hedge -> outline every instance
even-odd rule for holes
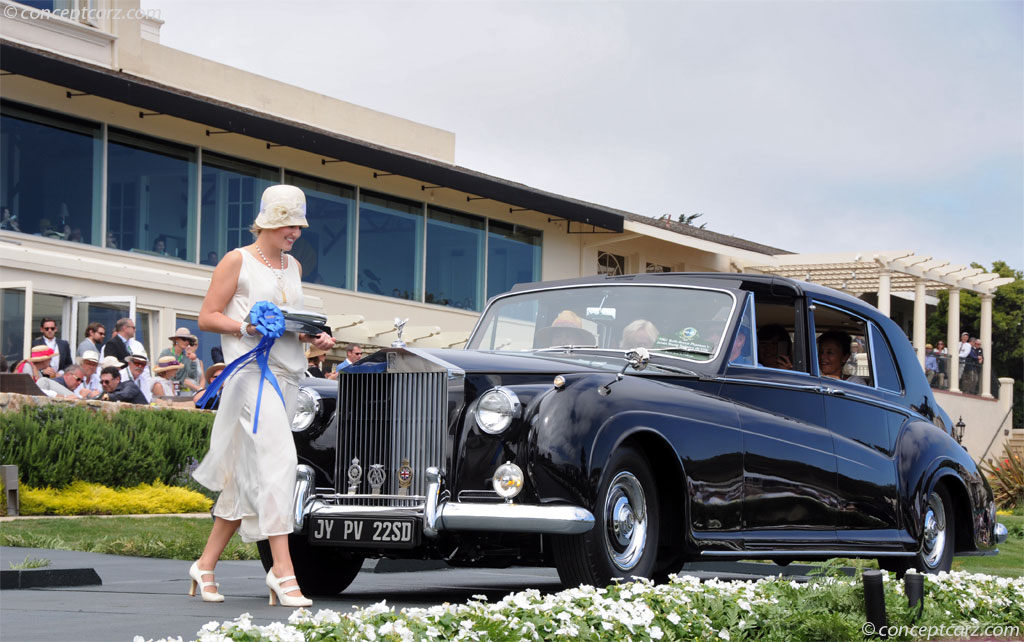
[[[210,413],[168,409],[127,408],[111,413],[93,407],[76,404],[50,404],[23,407],[19,410],[0,413],[0,462],[18,465],[20,482],[26,486],[62,488],[77,480],[113,487],[125,487],[161,481],[170,484],[187,483],[188,473],[207,450],[214,416]]]
[[[168,486],[158,482],[154,484],[142,484],[131,488],[115,489],[97,484],[77,481],[60,490],[23,487],[21,494],[21,515],[111,515],[197,513],[209,511],[213,502],[207,497],[197,492],[180,487]]]

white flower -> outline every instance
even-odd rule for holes
[[[731,637],[728,630],[727,629],[723,629],[718,632],[718,637],[728,641],[732,638]]]
[[[656,640],[660,640],[663,636],[663,631],[657,626],[652,626],[649,632],[651,639]]]
[[[667,619],[674,625],[678,625],[681,620],[680,616],[674,612],[668,614]]]

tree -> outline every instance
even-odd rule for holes
[[[677,222],[687,225],[696,227],[699,229],[705,229],[707,222],[703,223],[698,226],[694,222],[705,214],[701,213],[689,214],[691,215],[683,214],[679,214],[677,217]]]
[[[1010,377],[1014,379],[1014,398],[1019,400],[1024,390],[1024,272],[1012,269],[1005,261],[994,261],[991,272],[978,263],[972,263],[972,267],[1016,279],[1011,283],[997,288],[993,302],[992,321],[992,341],[991,354],[985,356],[991,360],[993,375],[997,377]],[[980,294],[968,291],[960,291],[960,332],[967,332],[972,336],[980,336]],[[949,306],[948,291],[939,291],[939,304],[928,320],[927,329],[928,342],[934,344],[939,340],[945,341]],[[1017,403],[1014,408],[1013,426],[1024,426],[1024,409]],[[957,345],[950,345],[949,350],[957,350]]]

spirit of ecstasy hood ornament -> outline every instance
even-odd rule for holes
[[[408,319],[403,320],[397,316],[394,321],[394,326],[397,332],[397,338],[391,345],[391,347],[400,348],[407,347],[402,337],[405,325],[408,321]]]

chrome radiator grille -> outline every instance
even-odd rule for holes
[[[407,506],[417,504],[426,491],[425,469],[430,466],[445,467],[443,462],[446,427],[447,375],[443,372],[404,373],[359,373],[340,377],[340,392],[338,400],[338,436],[336,470],[336,490],[342,503],[372,506]],[[399,492],[399,471],[404,459],[408,459],[412,469],[411,484],[407,491],[409,499],[395,497]],[[382,496],[371,495],[370,472],[374,464],[382,465],[386,477],[380,492]],[[353,494],[349,494],[349,471],[354,458],[358,460],[363,474]]]

